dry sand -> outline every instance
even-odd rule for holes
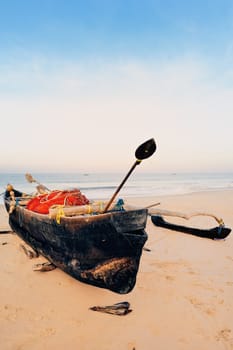
[[[0,276],[1,280],[0,295],[0,350],[60,350],[69,349],[92,350],[143,350],[156,349],[160,350],[233,349],[233,233],[225,241],[214,241],[155,227],[148,217],[147,230],[149,238],[145,246],[152,251],[144,251],[142,257],[136,285],[133,291],[125,296],[87,285],[77,281],[58,269],[45,273],[33,271],[33,264],[45,260],[41,257],[30,260],[20,248],[21,240],[14,234],[0,234]],[[227,227],[233,228],[233,190],[228,191],[208,192],[169,197],[132,199],[133,204],[147,205],[160,200],[162,208],[185,212],[201,210],[211,212],[223,218]],[[133,311],[125,316],[110,315],[89,310],[94,305],[110,305],[122,301],[128,301]],[[217,226],[215,220],[205,217],[197,217],[181,223],[187,225],[205,227]]]

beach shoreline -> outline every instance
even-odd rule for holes
[[[143,251],[136,286],[130,294],[122,295],[81,283],[58,269],[44,273],[33,271],[33,264],[46,260],[42,257],[29,260],[20,247],[23,242],[14,233],[0,234],[0,249],[1,277],[0,298],[1,302],[0,323],[1,334],[0,341],[0,350],[37,350],[75,348],[86,350],[146,350],[156,348],[162,350],[194,350],[198,347],[209,350],[233,349],[233,303],[232,299],[233,285],[233,239],[232,232],[226,240],[218,241],[200,238],[154,226],[148,216],[147,228],[148,240],[145,245],[148,250]],[[128,204],[144,207],[160,201],[160,208],[184,212],[207,211],[222,217],[227,227],[233,228],[233,189],[197,192],[189,194],[154,196],[139,198],[125,198]],[[128,301],[132,310],[130,314],[121,317],[92,311],[90,307],[97,305],[107,306],[122,301]],[[207,217],[196,217],[184,222],[184,225],[207,227],[216,226],[216,222]],[[6,219],[1,215],[0,225]]]

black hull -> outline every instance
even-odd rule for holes
[[[143,247],[147,239],[147,235],[145,231],[147,216],[147,209],[110,212],[104,214],[83,216],[67,217],[62,217],[59,225],[55,219],[50,219],[48,215],[38,214],[28,210],[20,206],[16,206],[15,210],[9,216],[9,223],[12,229],[28,244],[39,253],[45,257],[56,266],[78,280],[101,288],[105,288],[117,293],[124,294],[128,293],[134,288]],[[6,198],[5,205],[9,211],[9,204]]]

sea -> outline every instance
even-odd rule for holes
[[[233,172],[223,173],[140,173],[134,172],[127,180],[119,193],[117,198],[158,196],[167,195],[185,194],[195,192],[233,189]],[[127,174],[119,173],[35,173],[31,174],[35,182],[29,183],[24,173],[0,173],[0,204],[3,204],[3,196],[7,183],[13,184],[14,188],[26,193],[31,194],[35,193],[37,183],[42,184],[51,190],[60,189],[60,190],[78,188],[89,200],[110,199]]]

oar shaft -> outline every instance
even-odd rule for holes
[[[104,214],[107,211],[117,195],[127,180],[137,165],[141,163],[141,160],[136,160],[135,162],[123,180],[113,195],[111,199],[110,199],[103,212]]]

